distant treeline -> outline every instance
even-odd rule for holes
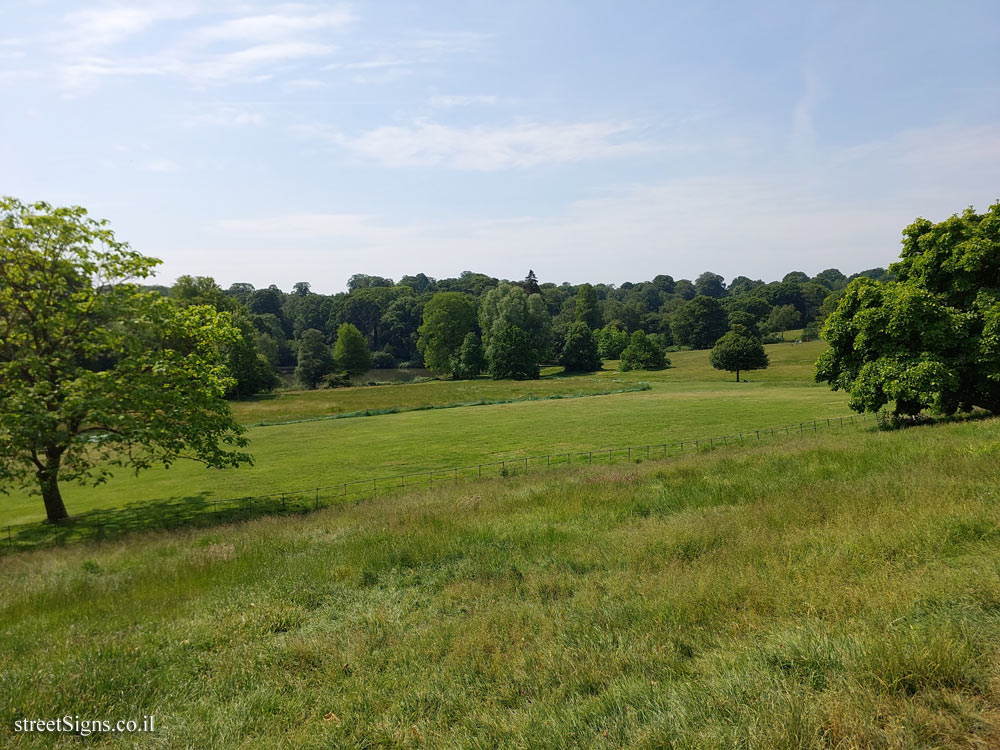
[[[534,362],[559,361],[572,324],[583,323],[592,331],[601,356],[616,359],[637,330],[662,349],[709,348],[735,324],[741,324],[766,341],[780,338],[787,329],[805,327],[807,336],[815,336],[818,324],[831,312],[847,283],[860,275],[885,282],[892,274],[882,267],[848,276],[834,268],[812,276],[799,271],[788,272],[781,280],[767,283],[740,275],[727,284],[722,276],[706,271],[693,281],[660,274],[649,281],[603,284],[541,283],[531,271],[523,281],[506,281],[469,270],[454,278],[436,279],[421,273],[395,280],[361,273],[349,278],[347,292],[324,296],[311,291],[309,282],[299,282],[287,293],[274,285],[259,289],[248,283],[234,283],[225,291],[209,277],[181,276],[172,287],[149,287],[184,304],[208,304],[233,314],[245,336],[230,358],[230,368],[238,382],[231,396],[240,397],[277,387],[276,370],[299,364],[299,345],[306,331],[318,331],[308,337],[333,345],[344,323],[357,328],[366,341],[374,368],[431,366],[434,370],[460,372],[460,345],[481,346],[482,370],[490,367],[490,345],[498,352],[504,341],[508,353],[527,349]],[[425,321],[425,308],[437,297],[431,317]],[[532,377],[530,368],[506,376]]]

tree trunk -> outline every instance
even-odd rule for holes
[[[58,477],[61,460],[61,453],[48,452],[49,461],[46,468],[37,472],[40,487],[47,515],[47,521],[54,522],[68,518],[68,513],[62,498],[58,482]]]
[[[740,382],[739,373],[740,372],[737,368],[736,373],[736,382]]]

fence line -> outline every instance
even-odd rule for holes
[[[216,499],[188,499],[170,503],[151,503],[141,507],[89,511],[55,523],[43,521],[7,526],[4,553],[81,539],[107,539],[109,533],[125,533],[136,530],[197,525],[198,521],[217,522],[248,520],[256,516],[293,512],[306,512],[395,489],[429,486],[441,481],[478,480],[493,477],[504,477],[528,472],[531,465],[546,468],[603,462],[613,465],[616,456],[625,461],[662,459],[709,447],[762,442],[763,438],[797,435],[867,421],[867,414],[823,418],[800,423],[750,430],[714,437],[581,451],[566,451],[415,472],[407,472],[258,495]]]

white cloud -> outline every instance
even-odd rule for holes
[[[377,128],[353,137],[316,128],[305,132],[325,138],[328,142],[360,157],[373,160],[390,167],[437,166],[466,170],[491,171],[641,154],[659,150],[654,144],[634,139],[635,127],[629,123],[591,122],[572,124],[557,124],[523,121],[507,126],[480,126],[464,129],[428,121],[420,121],[410,126],[386,126]]]
[[[311,13],[306,12],[296,14],[287,8],[281,12],[247,16],[233,19],[197,30],[194,34],[195,39],[201,43],[243,41],[262,42],[284,40],[297,38],[303,34],[329,29],[338,29],[349,25],[356,20],[356,15],[345,5],[330,10]]]
[[[257,246],[268,258],[280,251],[287,278],[276,278],[261,271],[260,281],[290,282],[315,275],[311,269],[334,267],[352,272],[363,257],[366,272],[395,277],[418,270],[437,276],[452,276],[468,268],[514,279],[531,266],[544,281],[637,281],[663,272],[691,278],[707,268],[732,277],[741,274],[773,279],[796,267],[811,274],[833,265],[849,273],[892,262],[898,257],[901,230],[919,214],[937,222],[971,204],[982,210],[998,198],[995,177],[1000,171],[1000,127],[944,127],[907,132],[887,140],[829,155],[821,164],[772,166],[753,175],[687,178],[622,187],[545,214],[497,217],[477,220],[457,218],[397,225],[378,215],[310,213],[223,221],[218,245],[244,253]]]

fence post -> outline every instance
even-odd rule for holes
[[[528,470],[528,459],[529,458],[525,457],[524,462],[524,470],[526,474]]]
[[[482,472],[482,466],[480,463],[478,466],[478,476],[481,480]]]
[[[588,457],[588,464],[592,463],[592,451],[590,451]]]
[[[283,492],[281,496],[282,508],[283,513],[286,509],[286,500],[285,495]]]
[[[551,463],[550,458],[551,460],[551,455],[547,455],[547,467],[549,467]]]
[[[373,494],[374,496],[377,492],[376,483],[376,479],[374,478],[372,480],[372,484]]]
[[[609,464],[613,464],[612,449],[609,449],[608,454],[609,452]]]
[[[454,479],[457,483],[458,478],[457,473],[457,466],[454,471]]]
[[[816,420],[813,420],[814,432],[818,431],[817,430],[817,425]]]
[[[346,487],[347,487],[346,481],[343,485],[343,496],[345,499],[347,495],[347,491]]]
[[[631,447],[629,447],[628,450],[628,461],[631,462]]]
[[[727,436],[723,436],[724,444],[726,446],[728,446]]]

